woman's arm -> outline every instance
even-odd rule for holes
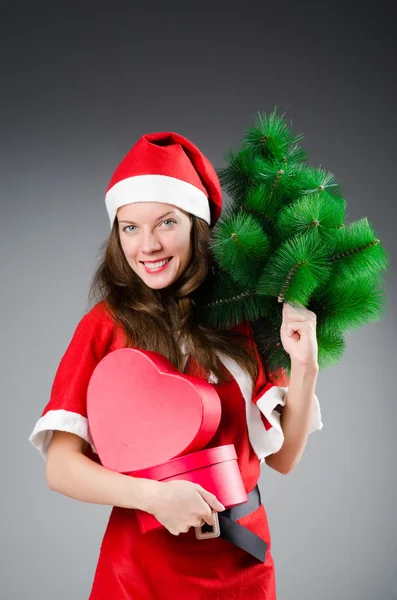
[[[158,492],[158,482],[142,478],[137,478],[117,473],[96,463],[83,454],[87,445],[83,439],[74,434],[61,431],[54,431],[48,453],[46,465],[46,479],[48,487],[52,490],[72,498],[85,502],[130,508],[136,508],[150,512],[153,500]]]
[[[281,418],[280,422],[284,436],[283,445],[279,451],[266,457],[265,461],[267,465],[283,474],[287,474],[295,468],[301,459],[307,442],[312,419],[315,388],[319,370],[317,365],[303,365],[299,363],[291,363],[291,372],[286,402],[281,413]]]

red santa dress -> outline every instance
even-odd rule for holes
[[[134,509],[113,507],[103,538],[89,600],[228,600],[251,598],[258,600],[274,600],[276,596],[275,571],[271,548],[271,538],[265,507],[261,504],[257,509],[236,521],[260,537],[268,544],[265,561],[259,562],[249,554],[221,537],[204,540],[196,540],[194,528],[176,537],[164,529],[141,534]],[[232,358],[217,354],[234,379],[230,382],[218,384],[213,374],[205,374],[192,359],[187,357],[186,373],[207,378],[214,386],[221,400],[222,414],[220,426],[207,448],[227,444],[234,444],[246,491],[250,493],[256,487],[260,473],[260,466],[266,456],[279,450],[284,442],[277,405],[283,406],[288,388],[269,382],[255,345],[250,325],[246,323],[239,326],[247,335],[247,342],[254,347],[259,369],[255,387],[246,372]],[[86,408],[86,395],[88,383],[95,366],[106,354],[123,346],[123,338],[108,314],[104,303],[98,303],[82,318],[60,363],[53,384],[50,398],[29,439],[45,459],[54,429],[76,433],[88,442],[87,455],[100,463],[90,434]],[[316,395],[311,430],[322,429],[321,413],[318,400]]]

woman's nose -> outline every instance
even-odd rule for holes
[[[144,233],[142,237],[141,244],[141,251],[144,253],[149,253],[162,247],[159,241],[156,237],[156,236],[150,233]]]

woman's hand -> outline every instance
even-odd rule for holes
[[[282,314],[283,318],[280,333],[282,344],[286,352],[290,355],[291,363],[299,364],[307,366],[318,366],[318,347],[316,333],[316,314],[299,304],[293,304],[289,302],[284,302]]]
[[[213,511],[222,511],[226,508],[217,500],[216,496],[206,490],[199,485],[189,481],[181,480],[173,480],[166,482],[158,482],[158,486],[157,491],[152,498],[149,512],[153,514],[160,523],[172,534],[177,536],[180,533],[186,533],[190,527],[196,527],[204,525],[206,523],[213,526],[215,522]]]

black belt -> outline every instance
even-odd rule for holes
[[[255,511],[261,504],[261,498],[259,488],[257,485],[253,491],[248,494],[248,501],[243,504],[230,508],[218,513],[221,537],[237,546],[251,555],[261,562],[265,562],[266,552],[268,545],[264,540],[243,526],[235,522],[239,519]]]

